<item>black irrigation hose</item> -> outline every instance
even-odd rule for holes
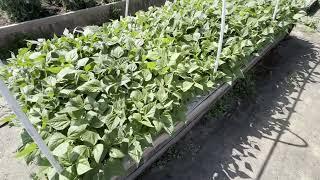
[[[9,124],[10,123],[6,122],[2,124],[1,123],[0,128],[2,128]]]

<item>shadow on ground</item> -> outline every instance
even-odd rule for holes
[[[307,83],[319,83],[315,80],[315,76],[320,76],[320,74],[314,70],[320,64],[319,55],[319,51],[316,46],[304,40],[290,36],[268,55],[255,69],[255,87],[257,94],[255,97],[249,96],[239,101],[236,109],[219,119],[208,116],[204,117],[198,125],[184,138],[173,147],[166,154],[141,176],[137,179],[148,180],[195,179],[199,180],[210,179],[244,179],[248,178],[260,179],[265,172],[264,172],[275,149],[280,143],[301,148],[308,148],[308,142],[302,137],[289,129],[291,117],[295,110],[297,103],[301,101],[300,97]],[[267,154],[260,162],[264,162],[255,169],[250,162],[245,162],[248,157],[255,159],[261,150],[261,148],[255,140],[264,138],[272,141]],[[293,142],[286,142],[281,140],[281,136],[285,133],[290,133],[297,139]]]

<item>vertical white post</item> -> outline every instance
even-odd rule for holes
[[[126,4],[125,11],[125,17],[128,16],[129,6],[129,0],[125,0]]]
[[[31,137],[38,146],[40,150],[45,156],[58,173],[62,173],[63,169],[58,162],[54,157],[51,152],[50,150],[45,143],[42,138],[32,124],[28,119],[24,112],[21,109],[18,102],[17,101],[11,94],[5,83],[1,80],[0,81],[0,90],[1,94],[7,102],[10,107],[12,110],[16,115],[18,119]],[[0,59],[0,66],[2,66],[3,65]]]
[[[220,36],[219,35],[218,49],[215,63],[214,68],[214,72],[216,72],[218,68],[219,64],[220,55],[221,55],[223,41],[225,28],[225,24],[226,8],[226,0],[222,0],[222,6],[221,21]]]
[[[279,4],[280,0],[276,0],[276,3],[273,15],[272,19],[275,20],[276,19],[277,11],[278,13]]]

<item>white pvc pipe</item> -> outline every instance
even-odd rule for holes
[[[50,150],[45,143],[42,138],[32,124],[28,119],[24,112],[22,111],[20,106],[16,99],[12,96],[9,90],[4,82],[0,79],[0,92],[10,107],[11,109],[16,115],[18,119],[31,137],[38,146],[38,147],[58,173],[62,173],[63,169],[56,159],[55,159]],[[0,59],[0,66],[4,65],[3,64]]]
[[[219,35],[218,49],[215,63],[214,68],[214,72],[216,72],[218,68],[219,64],[219,60],[221,55],[223,40],[225,28],[225,24],[226,8],[226,0],[222,0],[222,6],[221,21],[220,36]]]
[[[129,6],[129,0],[125,0],[126,4],[125,11],[125,17],[128,16]]]
[[[279,4],[280,0],[277,0],[276,3],[273,15],[272,19],[275,20],[276,19],[277,11],[278,13]]]

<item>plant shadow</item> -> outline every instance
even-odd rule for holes
[[[299,148],[308,148],[308,142],[303,138],[289,128],[292,115],[295,111],[296,106],[300,99],[302,93],[305,89],[306,84],[315,83],[319,83],[315,77],[319,77],[320,73],[314,71],[320,63],[319,54],[319,49],[313,44],[305,40],[290,35],[286,40],[282,41],[279,45],[256,66],[254,70],[255,91],[257,92],[255,96],[249,95],[233,100],[231,103],[235,103],[231,109],[221,117],[214,117],[209,114],[204,117],[184,138],[166,152],[159,161],[153,164],[151,168],[146,170],[138,179],[145,180],[197,179],[197,180],[208,179],[228,180],[231,179],[260,179],[265,171],[277,145],[282,144]],[[263,149],[255,140],[264,138],[271,142],[271,147],[259,168],[254,168],[253,164],[243,159],[249,157],[253,159],[262,158],[256,156]],[[295,142],[286,142],[281,139],[282,135],[289,133],[295,138]]]

